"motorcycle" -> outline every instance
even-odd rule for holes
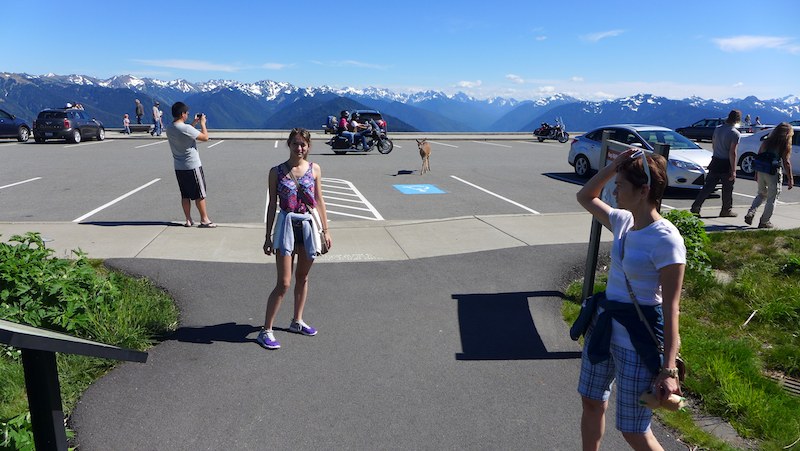
[[[393,149],[393,143],[391,139],[387,137],[386,132],[382,129],[373,129],[372,133],[367,138],[367,144],[365,148],[360,139],[356,139],[356,143],[351,145],[350,140],[346,137],[341,135],[337,135],[331,138],[327,143],[333,150],[335,154],[342,155],[348,152],[369,152],[376,148],[382,154],[389,154]]]
[[[540,143],[547,139],[552,139],[557,140],[561,143],[566,143],[569,139],[569,134],[565,131],[565,127],[561,118],[556,118],[556,126],[550,126],[547,122],[542,123],[542,126],[536,129],[533,133]]]

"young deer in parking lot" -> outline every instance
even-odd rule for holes
[[[429,161],[431,150],[430,146],[426,138],[421,140],[416,140],[418,145],[419,150],[422,161],[422,167],[420,172],[420,176],[426,172],[430,172],[430,165]]]

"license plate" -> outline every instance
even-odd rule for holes
[[[48,137],[52,137],[54,134],[55,133],[48,132],[44,134],[46,135],[44,136]]]

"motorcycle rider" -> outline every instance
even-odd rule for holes
[[[350,142],[351,147],[355,144],[355,133],[349,130],[349,124],[348,119],[349,113],[346,109],[340,112],[341,116],[337,126],[338,131],[338,135],[347,138]]]
[[[353,131],[354,135],[359,137],[362,143],[362,149],[366,151],[369,147],[367,140],[367,135],[368,137],[371,133],[368,125],[357,122],[360,118],[359,113],[353,113],[351,121],[351,130]]]

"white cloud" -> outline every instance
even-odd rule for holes
[[[617,29],[618,30],[612,30],[590,34],[585,35],[581,36],[581,39],[591,42],[597,42],[603,39],[611,37],[615,37],[621,35],[625,31]]]
[[[508,74],[504,77],[514,83],[519,84],[524,84],[525,80],[521,77],[517,75],[513,74]]]
[[[731,86],[735,88],[742,87],[745,85],[744,82],[739,82],[735,83]]]
[[[541,86],[537,88],[538,93],[547,94],[556,92],[556,88],[553,86]]]
[[[742,35],[725,38],[715,38],[711,40],[722,50],[728,52],[740,52],[764,49],[775,49],[794,54],[800,53],[800,45],[794,42],[794,38],[771,36],[762,36]]]
[[[236,66],[223,64],[218,64],[206,61],[192,60],[184,60],[172,59],[170,60],[135,60],[136,62],[151,66],[185,70],[208,71],[236,72],[240,70],[240,68]]]
[[[469,89],[473,89],[481,86],[482,85],[482,81],[480,80],[476,80],[478,81],[461,81],[456,84],[457,87],[462,88]]]
[[[572,78],[571,76],[569,80],[573,82],[583,82],[584,80],[584,78],[579,76],[573,76]]]
[[[265,63],[261,65],[261,68],[271,70],[281,70],[291,66],[291,65],[287,64],[277,63]]]
[[[537,36],[533,39],[536,41],[543,41],[547,39],[547,36],[541,35],[539,36]]]

